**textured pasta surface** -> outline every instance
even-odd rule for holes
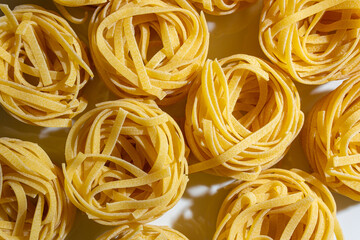
[[[65,178],[65,190],[71,201],[90,218],[101,224],[108,225],[116,225],[132,223],[142,223],[152,221],[174,206],[181,197],[188,181],[187,172],[187,162],[185,156],[186,149],[183,136],[180,129],[174,120],[159,108],[154,101],[143,101],[128,99],[115,101],[98,104],[96,108],[83,115],[72,127],[66,142],[65,150],[67,166],[63,166]]]
[[[308,159],[313,170],[318,173],[323,182],[337,192],[360,202],[360,170],[359,166],[360,160],[359,140],[360,134],[360,77],[354,77],[343,82],[340,86],[316,103],[308,115],[302,134],[302,144]]]
[[[259,39],[262,50],[271,61],[290,73],[293,78],[297,81],[306,84],[322,84],[330,81],[349,78],[350,76],[358,74],[360,69],[360,54],[359,50],[360,46],[360,1],[354,0],[265,0],[260,21]]]
[[[209,35],[204,14],[199,14],[184,0],[177,0],[178,5],[170,3],[170,1],[152,0],[143,0],[126,2],[117,0],[99,7],[94,14],[89,27],[89,35],[91,52],[97,69],[101,77],[109,88],[119,97],[139,97],[153,99],[157,99],[159,104],[167,105],[176,102],[187,94],[190,84],[200,71],[206,59],[209,45]]]
[[[0,8],[5,15],[0,18],[0,103],[9,113],[22,122],[47,127],[71,127],[71,119],[86,108],[87,101],[79,96],[79,92],[88,80],[92,72],[88,65],[86,53],[81,42],[66,20],[56,14],[34,5],[19,5],[12,12],[7,5],[1,4]]]
[[[128,239],[151,240],[187,240],[189,239],[179,232],[175,230],[165,226],[141,225],[127,226],[129,225],[123,225],[105,233],[96,239],[99,240],[103,240]]]
[[[254,180],[261,170],[271,167],[281,159],[287,151],[291,143],[299,132],[303,124],[303,114],[300,109],[300,101],[298,93],[294,85],[288,76],[273,66],[258,58],[246,55],[235,55],[216,61],[207,61],[202,73],[201,80],[195,82],[187,98],[185,130],[188,144],[198,161],[189,167],[189,172],[196,172],[206,170],[214,174],[245,180]]]
[[[63,190],[63,178],[61,170],[53,164],[45,152],[36,144],[15,139],[5,138],[0,138],[0,239],[11,239],[50,240],[54,239],[63,240],[69,232],[73,222],[75,214],[75,208],[66,196]]]
[[[253,239],[258,240],[298,239],[307,240],[320,240],[343,239],[342,233],[336,218],[336,207],[335,202],[331,193],[326,186],[313,176],[303,171],[295,169],[290,170],[278,169],[268,169],[261,173],[256,180],[249,182],[243,182],[233,189],[225,199],[219,212],[217,223],[217,228],[213,240]]]
[[[216,15],[223,15],[230,14],[234,12],[240,8],[243,8],[248,6],[251,4],[256,2],[258,0],[190,0],[194,5],[209,14]]]

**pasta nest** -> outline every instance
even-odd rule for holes
[[[360,56],[359,52],[360,44],[360,26],[359,22],[360,18],[360,2],[351,0],[318,0],[312,1],[288,0],[284,1],[278,0],[266,0],[261,14],[259,36],[261,48],[268,58],[274,63],[289,73],[297,81],[306,84],[322,84],[333,80],[346,79],[353,75],[358,74],[360,69]]]
[[[354,77],[341,84],[338,88],[331,92],[315,104],[308,115],[302,134],[302,144],[310,164],[313,170],[320,175],[321,180],[334,190],[339,193],[349,197],[356,201],[360,201],[360,191],[359,144],[360,130],[359,125],[360,113],[359,109],[360,103],[360,77]]]
[[[257,179],[251,182],[244,182],[240,184],[231,191],[225,199],[221,207],[218,215],[216,232],[212,240],[255,239],[286,239],[323,240],[338,239],[343,239],[342,232],[336,218],[336,206],[333,197],[327,187],[320,182],[317,178],[303,171],[295,169],[290,170],[278,169],[269,169],[261,173]]]
[[[189,146],[199,162],[189,165],[189,172],[196,172],[206,170],[213,174],[231,177],[244,180],[254,180],[261,170],[271,167],[281,159],[287,151],[290,145],[301,129],[304,117],[300,109],[300,99],[296,88],[288,76],[273,66],[258,58],[239,54],[219,60],[207,60],[200,80],[195,82],[189,93],[186,106],[186,113],[185,132]]]
[[[101,224],[108,225],[118,225],[136,222],[141,223],[152,221],[174,206],[182,196],[188,180],[187,174],[188,170],[185,155],[185,145],[183,136],[180,129],[174,120],[159,108],[154,101],[141,101],[129,99],[123,99],[117,101],[101,103],[94,109],[82,116],[71,129],[66,142],[66,157],[67,167],[63,166],[65,178],[65,190],[71,201],[81,210],[87,213],[88,217]]]
[[[230,14],[234,12],[240,8],[243,8],[248,6],[254,3],[258,0],[190,0],[195,6],[205,11],[206,13],[214,15],[225,15]]]
[[[89,35],[91,51],[97,71],[111,91],[121,98],[134,97],[157,99],[160,104],[166,105],[174,103],[187,94],[191,82],[201,70],[207,56],[209,44],[209,35],[204,14],[199,15],[189,5],[185,5],[186,1],[177,1],[185,7],[183,8],[165,1],[157,0],[141,0],[128,2],[124,1],[111,2],[98,8],[94,14],[89,27]]]
[[[75,209],[66,196],[63,190],[63,178],[61,170],[53,164],[44,150],[34,143],[8,138],[0,138],[0,234],[0,239],[15,239],[46,240],[57,239],[63,240],[70,231],[75,215]]]
[[[53,13],[34,5],[19,5],[12,12],[7,5],[1,4],[0,8],[6,14],[0,18],[0,103],[9,113],[22,122],[47,127],[71,127],[71,119],[85,109],[87,101],[79,96],[79,92],[88,80],[92,72],[88,65],[88,60],[83,45],[66,20]]]
[[[126,239],[130,238],[133,239],[137,239],[156,240],[160,239],[165,240],[189,240],[183,234],[175,230],[165,226],[143,225],[133,226],[123,225],[105,233],[96,239],[99,240],[105,240]]]

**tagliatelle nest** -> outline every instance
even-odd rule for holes
[[[256,180],[249,182],[243,182],[233,189],[225,199],[218,214],[217,227],[213,240],[258,239],[275,239],[332,240],[335,236],[338,240],[343,239],[342,233],[336,218],[336,205],[330,191],[317,179],[313,176],[303,171],[299,170],[268,169],[261,173]]]
[[[101,77],[109,88],[119,97],[139,97],[153,99],[157,99],[160,104],[170,104],[175,102],[186,95],[191,83],[200,71],[206,59],[209,45],[209,35],[204,14],[198,15],[185,0],[177,0],[184,8],[166,1],[156,0],[141,0],[137,1],[114,1],[98,8],[92,18],[89,29],[89,35],[91,51],[96,67]]]
[[[63,190],[63,178],[61,170],[54,165],[44,151],[36,144],[19,140],[6,138],[0,138],[0,239],[42,239],[51,240],[53,239],[64,240],[71,228],[75,215],[75,209],[66,196]]]
[[[12,12],[6,4],[0,6],[5,15],[0,18],[0,104],[13,116],[23,122],[46,127],[66,127],[71,126],[71,119],[85,109],[87,101],[79,96],[79,92],[88,80],[92,72],[88,65],[87,57],[82,44],[75,33],[64,19],[53,13],[34,5],[18,5]]]
[[[185,145],[183,136],[180,129],[174,120],[159,108],[154,101],[143,101],[128,99],[98,104],[96,108],[83,115],[74,125],[71,129],[66,144],[66,157],[67,167],[63,166],[65,178],[65,190],[70,199],[78,208],[86,213],[92,219],[101,224],[110,225],[128,224],[133,222],[142,223],[152,221],[174,206],[182,196],[188,180],[187,173],[187,162],[185,156]]]
[[[333,80],[346,79],[353,75],[359,74],[360,67],[360,55],[359,51],[360,45],[360,37],[359,33],[360,29],[360,1],[346,0],[308,0],[304,1],[298,0],[265,0],[260,21],[259,37],[262,50],[271,61],[290,73],[293,78],[297,81],[306,84],[322,84]]]
[[[302,144],[310,164],[313,170],[318,173],[322,180],[331,188],[337,192],[360,202],[360,170],[359,166],[360,160],[359,140],[360,138],[360,107],[360,77],[356,76],[344,82],[336,89],[316,103],[308,115],[302,134]]]
[[[116,228],[101,235],[97,240],[104,240],[127,239],[136,239],[157,240],[159,239],[164,240],[189,240],[184,235],[177,231],[168,227],[162,226],[145,225],[133,226],[124,225]]]
[[[234,12],[240,8],[243,8],[248,6],[251,4],[256,2],[258,0],[190,0],[195,6],[205,11],[206,13],[216,15],[223,15],[230,14]]]
[[[303,124],[303,114],[300,109],[300,99],[295,86],[287,75],[278,69],[255,57],[239,54],[216,61],[208,60],[203,70],[201,80],[194,83],[189,93],[186,106],[186,114],[185,131],[188,143],[198,162],[189,166],[189,172],[208,171],[214,174],[245,180],[254,180],[261,170],[269,168],[279,161],[286,153],[291,143],[299,132]]]

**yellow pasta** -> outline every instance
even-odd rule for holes
[[[187,94],[190,84],[200,71],[206,59],[209,45],[209,35],[204,14],[198,15],[192,7],[184,0],[176,0],[182,8],[168,1],[154,0],[123,1],[115,0],[98,8],[94,14],[89,29],[90,49],[98,72],[110,90],[120,97],[139,97],[153,99],[157,99],[159,104],[166,105],[174,103]]]
[[[269,169],[261,173],[257,179],[251,182],[243,182],[231,191],[225,199],[218,214],[217,227],[213,240],[233,240],[237,239],[266,240],[292,239],[313,240],[331,240],[335,237],[339,240],[343,239],[342,232],[336,218],[336,207],[335,202],[331,193],[317,178],[303,171],[295,169],[290,170],[276,169]]]
[[[261,170],[269,168],[279,161],[287,151],[291,143],[299,132],[303,124],[303,114],[300,109],[300,99],[295,86],[287,75],[273,66],[258,58],[239,54],[216,61],[207,60],[202,73],[201,81],[195,82],[189,93],[186,106],[186,113],[185,132],[188,144],[198,161],[189,166],[189,172],[207,171],[214,174],[245,180],[254,180]]]
[[[230,14],[234,12],[240,8],[243,8],[248,6],[254,3],[258,0],[190,0],[195,6],[205,11],[206,13],[214,15],[223,15]]]
[[[1,4],[0,9],[4,12],[5,16],[0,17],[0,103],[9,113],[22,122],[47,127],[71,127],[71,119],[86,108],[87,101],[79,96],[79,92],[88,80],[92,72],[88,65],[88,60],[82,44],[75,33],[64,19],[53,13],[34,5],[19,5],[12,12],[7,5]]]
[[[65,178],[65,190],[71,201],[91,219],[101,224],[108,225],[116,225],[132,223],[144,223],[154,220],[176,204],[181,197],[188,181],[184,139],[180,129],[174,120],[159,108],[154,101],[142,101],[129,99],[99,103],[96,108],[83,115],[72,127],[68,136],[65,149],[67,166],[63,166]]]
[[[360,79],[358,75],[342,83],[339,87],[316,103],[308,115],[302,134],[302,144],[308,159],[312,168],[328,186],[337,192],[360,202],[360,170],[359,166],[360,160],[359,140],[360,134]]]
[[[0,138],[0,239],[9,239],[50,240],[54,239],[63,240],[69,232],[73,222],[75,214],[75,209],[66,196],[63,190],[63,178],[61,170],[53,164],[45,152],[36,144],[15,139],[5,138]]]
[[[135,225],[133,226],[123,225],[114,229],[103,234],[96,239],[99,240],[112,240],[119,239],[117,240],[134,239],[159,240],[187,240],[189,239],[179,232],[175,230],[165,226],[143,225]]]
[[[352,0],[265,0],[260,21],[259,39],[262,50],[271,61],[279,66],[290,74],[297,81],[306,84],[322,84],[330,81],[349,78],[350,76],[358,74],[360,69],[360,55],[359,51],[360,47],[360,1]]]

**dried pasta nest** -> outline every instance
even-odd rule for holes
[[[57,239],[61,240],[65,239],[71,228],[75,214],[75,209],[66,196],[63,190],[63,178],[61,170],[53,164],[45,152],[36,144],[15,139],[4,138],[0,138],[0,239],[40,239],[45,240]]]
[[[188,180],[187,173],[187,162],[185,156],[185,145],[183,136],[180,129],[174,120],[159,108],[154,101],[141,101],[129,99],[115,101],[98,104],[96,108],[83,115],[72,127],[66,142],[66,157],[67,167],[63,166],[65,178],[65,190],[71,201],[90,218],[101,224],[108,225],[118,225],[136,222],[141,223],[152,221],[174,206],[182,196]]]
[[[223,15],[230,14],[234,12],[240,8],[243,8],[248,6],[251,4],[256,2],[258,0],[190,0],[195,6],[205,11],[206,13],[214,15]]]
[[[342,232],[336,218],[336,207],[335,202],[331,193],[317,178],[303,171],[294,169],[290,170],[276,169],[269,169],[260,174],[258,178],[251,182],[243,182],[233,189],[225,199],[220,209],[217,221],[217,228],[213,240],[254,239],[301,239],[308,240],[312,239],[323,240],[339,239],[343,239]]]
[[[359,52],[360,44],[360,37],[359,33],[360,27],[360,1],[338,0],[321,0],[311,1],[289,0],[285,1],[279,0],[264,1],[264,5],[261,16],[259,34],[260,44],[263,51],[270,60],[289,73],[297,81],[306,84],[322,84],[333,80],[346,79],[350,76],[358,74],[360,69],[360,56]]]
[[[164,240],[189,240],[183,234],[175,230],[165,226],[143,225],[132,226],[130,225],[123,225],[114,229],[103,234],[96,239],[99,240],[104,240],[127,239],[136,239],[157,240],[159,239]]]
[[[1,4],[0,7],[6,16],[0,17],[0,103],[9,113],[22,122],[47,127],[71,127],[71,119],[85,109],[87,101],[79,96],[79,92],[92,74],[83,45],[66,20],[53,13],[34,5],[19,5],[12,12],[7,5]]]
[[[303,122],[303,114],[300,109],[300,99],[295,86],[286,74],[258,58],[239,54],[219,60],[207,61],[202,73],[201,80],[195,82],[189,93],[186,106],[186,114],[185,131],[188,143],[198,161],[189,167],[189,172],[196,172],[206,170],[213,174],[231,177],[244,180],[254,180],[261,170],[269,168],[279,161],[287,151],[290,145],[301,129]]]
[[[187,94],[190,84],[200,71],[206,59],[209,45],[209,35],[204,14],[198,15],[195,11],[186,1],[178,0],[179,5],[173,4],[168,1],[152,0],[128,1],[119,1],[111,2],[98,8],[94,14],[89,27],[89,35],[91,52],[98,72],[108,87],[119,97],[137,97],[153,99],[157,99],[159,104],[166,105],[174,103]]]
[[[360,77],[354,77],[341,84],[338,88],[331,92],[315,104],[308,115],[302,134],[302,145],[312,168],[328,186],[337,192],[353,199],[360,202],[360,170],[359,166],[360,160],[359,142],[360,132],[359,124],[360,114],[359,108],[360,104]]]

